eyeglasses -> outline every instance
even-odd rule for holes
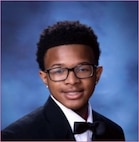
[[[68,76],[70,71],[73,71],[76,77],[80,79],[88,78],[93,76],[94,74],[94,73],[96,66],[92,64],[80,64],[82,65],[78,65],[72,68],[68,68],[58,67],[45,70],[46,74],[47,72],[51,80],[56,82],[61,81],[62,81],[66,80]]]

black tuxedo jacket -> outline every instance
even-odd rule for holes
[[[53,98],[49,97],[48,100],[44,106],[39,108],[31,113],[25,116],[12,124],[6,128],[1,132],[2,136],[2,141],[6,140],[10,140],[14,141],[16,140],[21,141],[25,141],[29,140],[34,141],[75,141],[75,139],[70,126],[64,114],[59,107],[52,99]],[[93,140],[98,141],[96,140],[103,141],[124,141],[124,134],[122,128],[110,120],[105,117],[94,111],[93,112],[93,121],[100,121],[104,123],[105,125],[105,133],[102,135],[96,137],[95,136]]]

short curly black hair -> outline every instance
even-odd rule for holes
[[[37,54],[37,59],[36,59],[39,65],[39,68],[43,71],[45,70],[44,63],[44,57],[48,49],[53,47],[55,46],[69,44],[82,44],[90,46],[93,50],[95,58],[95,65],[98,65],[100,53],[99,43],[97,41],[97,37],[91,27],[89,27],[84,24],[82,24],[78,21],[61,21],[59,22],[58,22],[52,26],[48,26],[48,28],[44,29],[44,30],[40,36],[40,39],[38,43],[37,44],[37,51],[36,56]]]

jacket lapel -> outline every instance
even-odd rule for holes
[[[110,134],[108,132],[107,124],[105,123],[108,123],[104,121],[103,116],[93,110],[93,121],[95,122],[96,121],[100,122],[102,126],[99,128],[100,130],[97,131],[102,131],[101,129],[103,129],[103,131],[101,134],[97,135],[93,135],[93,138],[91,138],[95,141],[98,141],[107,140]]]
[[[64,114],[59,107],[52,99],[53,98],[49,97],[47,102],[44,107],[44,114],[46,119],[49,123],[50,127],[51,126],[50,130],[51,128],[51,132],[54,134],[52,134],[56,141],[57,140],[75,140],[75,139],[70,126],[67,119],[66,118]]]

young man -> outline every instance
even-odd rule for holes
[[[45,85],[49,88],[50,92],[50,96],[44,106],[39,108],[33,112],[24,117],[12,124],[8,127],[2,131],[2,140],[40,140],[67,141],[92,141],[90,140],[98,141],[125,141],[124,134],[122,128],[107,118],[96,112],[92,109],[89,100],[92,95],[96,85],[98,82],[101,75],[103,69],[102,66],[98,66],[100,51],[96,36],[91,28],[84,25],[77,21],[62,21],[64,22],[59,22],[51,26],[44,30],[37,45],[38,45],[37,56],[37,61],[39,65],[40,69],[39,73],[41,78]]]

